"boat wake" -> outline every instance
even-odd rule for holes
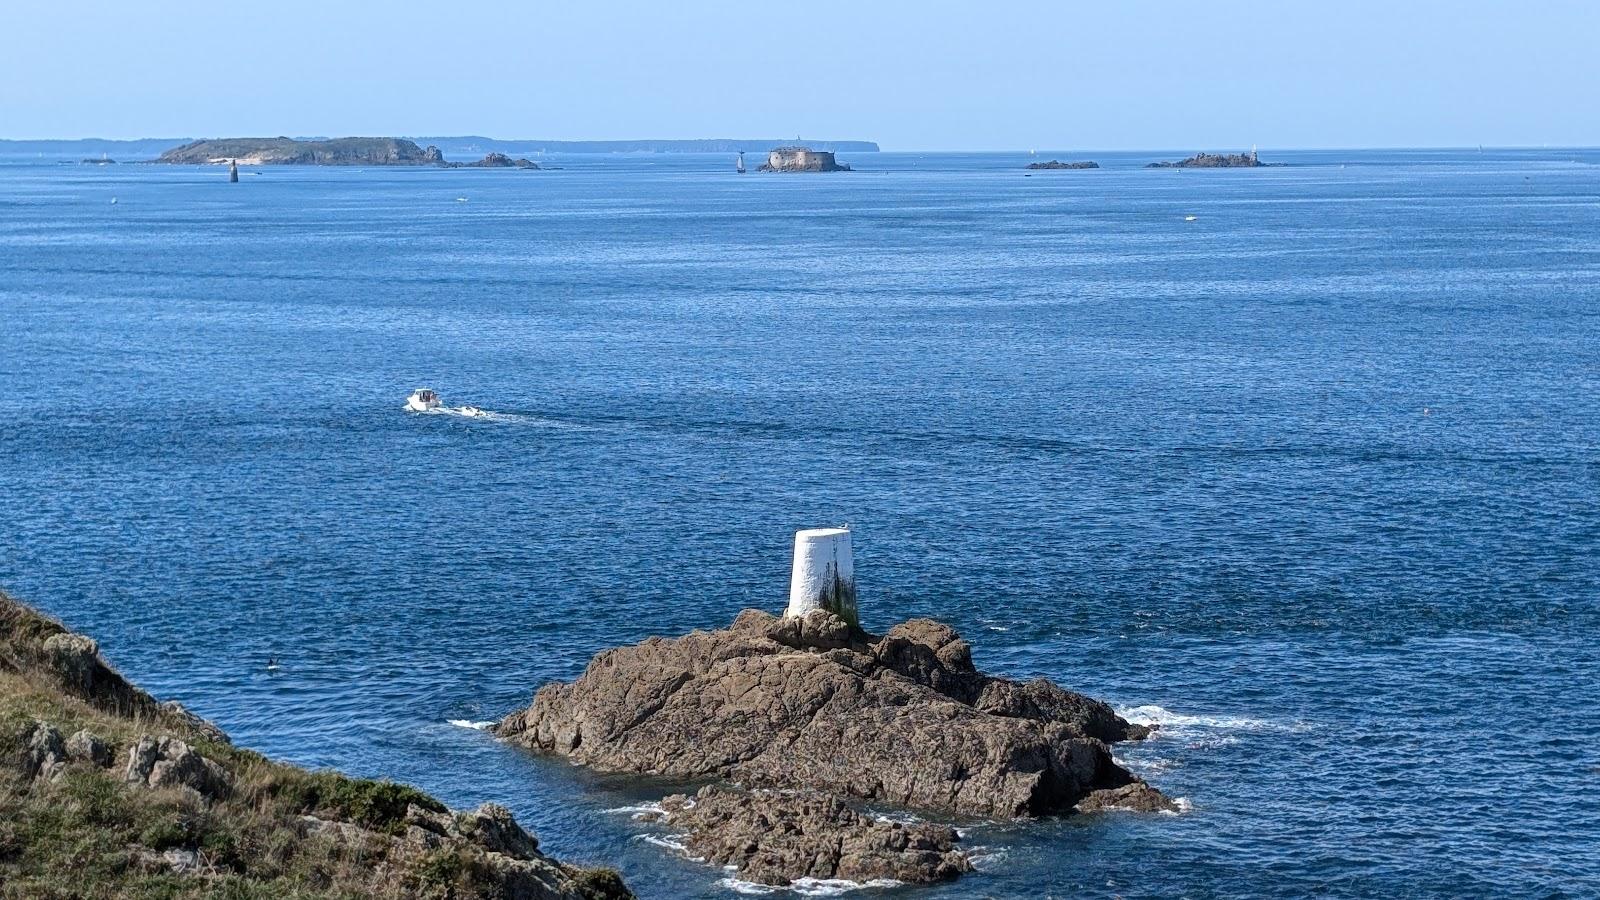
[[[472,406],[463,406],[457,407],[440,406],[422,410],[410,410],[425,415],[443,415],[494,421],[502,421],[511,418],[504,414],[497,413]]]
[[[451,407],[442,406],[430,409],[409,411],[419,415],[432,415],[447,416],[501,424],[519,425],[560,430],[588,430],[588,426],[520,413],[500,412],[471,406]]]

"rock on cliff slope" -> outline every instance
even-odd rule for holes
[[[410,787],[285,766],[231,745],[221,731],[172,703],[161,704],[107,666],[93,641],[0,594],[0,897],[250,897],[505,898],[509,900],[621,900],[632,896],[614,872],[566,865],[539,852],[537,841],[502,808],[489,803],[472,812],[452,813],[436,800]]]

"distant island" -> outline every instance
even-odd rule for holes
[[[1145,168],[1221,168],[1244,167],[1264,167],[1282,164],[1260,162],[1256,153],[1253,149],[1250,153],[1226,154],[1210,154],[1203,152],[1189,158],[1173,162],[1157,162],[1148,164]]]
[[[275,138],[246,138],[198,140],[164,151],[156,162],[174,164],[227,164],[234,161],[247,165],[438,165],[445,162],[442,154],[433,146],[423,149],[410,140],[394,138],[365,138],[357,137],[309,141],[279,137]]]
[[[1026,168],[1032,170],[1071,170],[1094,169],[1100,168],[1097,162],[1091,161],[1084,161],[1064,162],[1057,160],[1051,160],[1047,162],[1035,162],[1028,164]]]
[[[499,139],[478,135],[411,136],[406,139],[420,147],[435,146],[448,153],[464,156],[498,152],[514,158],[549,153],[580,154],[663,153],[712,153],[761,152],[790,143],[803,143],[815,149],[833,152],[865,153],[881,151],[877,142],[855,140],[803,140],[778,138],[654,139],[583,141],[532,139]],[[91,156],[112,155],[125,160],[147,160],[181,144],[200,143],[195,137],[174,137],[125,140],[101,139],[37,140],[0,139],[0,155],[59,156],[75,159]],[[304,142],[319,142],[329,140],[324,136],[302,136],[293,140]]]
[[[440,162],[441,165],[447,168],[506,168],[539,169],[540,165],[525,158],[512,158],[505,154],[497,152],[490,152],[481,160],[468,163]],[[430,146],[429,150],[437,149]]]
[[[447,161],[437,146],[419,147],[414,141],[398,138],[370,138],[356,137],[325,140],[302,140],[278,137],[259,138],[210,139],[195,141],[165,151],[156,159],[157,163],[215,165],[240,163],[247,165],[348,165],[375,166],[436,166],[448,168],[505,168],[540,169],[539,165],[525,158],[513,158],[500,152],[490,152],[480,161],[465,163]]]
[[[759,167],[760,172],[831,172],[852,171],[850,166],[838,163],[834,152],[818,150],[805,146],[786,146],[771,150],[768,155],[768,161]]]
[[[877,142],[853,140],[806,140],[775,138],[729,139],[572,141],[525,139],[495,139],[477,136],[417,137],[419,142],[471,152],[540,153],[606,154],[615,153],[736,153],[740,151],[764,152],[784,145],[801,144],[820,151],[857,153],[881,152]]]

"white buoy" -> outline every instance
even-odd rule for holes
[[[847,527],[802,529],[796,532],[789,601],[785,616],[798,617],[814,609],[828,609],[853,626],[859,626],[854,576],[851,533]]]

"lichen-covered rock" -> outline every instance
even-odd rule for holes
[[[83,635],[67,632],[53,635],[45,640],[43,645],[50,667],[64,688],[76,694],[87,695],[92,692],[94,679],[99,667],[98,644],[93,640]]]
[[[68,763],[68,753],[60,732],[54,727],[42,722],[35,722],[28,731],[20,755],[19,766],[24,778],[45,781],[57,781],[65,771]]]
[[[956,877],[973,869],[967,855],[956,848],[958,834],[946,825],[895,822],[864,815],[833,796],[811,792],[741,791],[714,786],[701,789],[693,798],[678,794],[664,799],[659,821],[675,830],[687,832],[687,850],[715,865],[736,867],[739,879],[783,886],[801,878],[840,879],[862,882],[887,878],[908,883],[929,883]]]
[[[84,761],[100,768],[109,768],[113,763],[113,755],[110,747],[97,736],[84,729],[75,733],[66,741],[65,748],[68,757],[75,761]]]
[[[124,775],[125,782],[152,788],[188,788],[207,800],[222,798],[232,789],[232,778],[224,768],[195,751],[184,742],[174,737],[143,735],[129,752],[129,760]]]
[[[651,640],[599,653],[575,683],[545,685],[528,708],[506,718],[496,729],[503,738],[601,770],[686,778],[724,778],[759,787],[817,790],[854,798],[959,814],[1013,816],[1066,812],[1091,791],[1138,781],[1112,760],[1106,742],[1145,736],[1104,704],[1039,681],[1024,684],[983,675],[972,666],[970,647],[949,627],[927,619],[901,623],[880,638],[854,631],[821,610],[787,623],[759,610],[745,610],[728,629]]]

